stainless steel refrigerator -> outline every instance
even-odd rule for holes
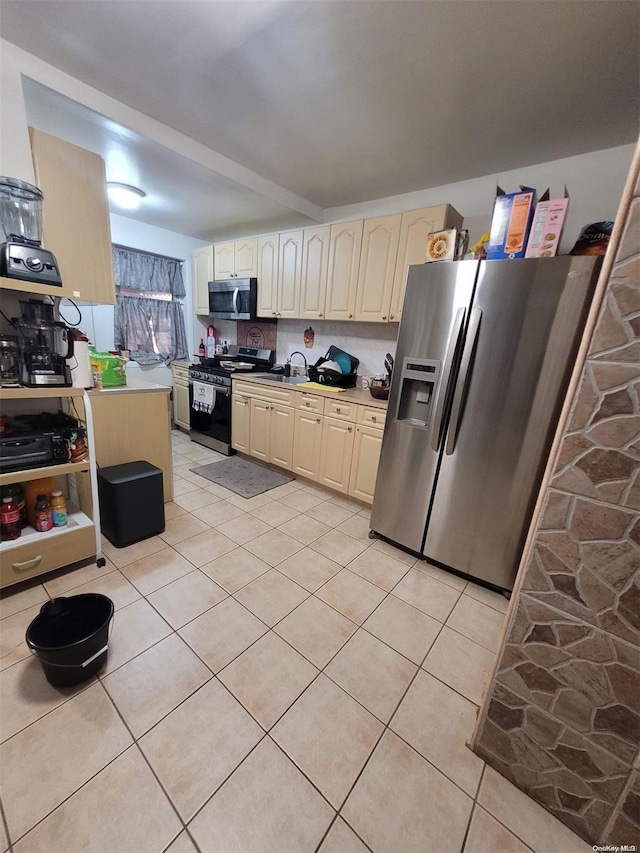
[[[442,263],[411,266],[409,271],[371,519],[371,530],[435,563],[508,590],[512,589],[529,523],[600,268],[601,258],[568,256],[556,258]]]

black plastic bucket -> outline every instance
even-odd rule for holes
[[[36,653],[49,683],[56,687],[64,687],[78,684],[97,672],[106,660],[108,648],[109,626],[114,613],[113,601],[101,594],[88,593],[74,596],[54,598],[43,605],[38,616],[31,622],[26,632],[26,642],[30,649]]]

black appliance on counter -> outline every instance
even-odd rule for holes
[[[21,319],[13,319],[12,323],[19,335],[20,359],[20,380],[23,385],[31,387],[44,387],[51,386],[70,387],[72,383],[71,375],[67,360],[73,357],[74,345],[72,332],[64,323],[54,320],[53,305],[36,300],[20,301],[23,314]]]
[[[234,453],[231,446],[232,409],[231,404],[231,377],[233,373],[267,372],[274,363],[274,351],[230,345],[228,354],[211,359],[202,357],[200,363],[189,365],[189,376],[190,436],[191,440],[228,456]]]
[[[209,295],[209,316],[212,318],[236,320],[252,320],[257,318],[257,278],[232,278],[227,280],[210,281],[208,285]]]
[[[4,473],[37,467],[67,463],[70,457],[70,445],[86,437],[86,431],[76,419],[62,412],[54,413],[45,412],[38,415],[19,415],[14,417],[4,416],[2,420],[2,431],[0,435],[0,473]]]

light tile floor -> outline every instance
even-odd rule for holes
[[[369,512],[351,501],[297,480],[249,501],[192,473],[189,468],[221,458],[174,432],[176,500],[166,506],[167,528],[162,535],[122,550],[105,543],[106,567],[85,564],[6,591],[0,602],[0,853],[12,843],[15,853],[155,853],[306,852],[463,853],[567,853],[591,849],[563,825],[489,767],[466,747],[493,661],[506,609],[506,599],[367,537]],[[48,596],[104,591],[117,607],[107,666],[87,683],[61,692],[49,686],[24,643],[24,630]]]

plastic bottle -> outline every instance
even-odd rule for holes
[[[0,508],[0,524],[2,539],[3,541],[14,540],[20,537],[21,533],[20,522],[20,513],[18,505],[11,497],[8,496],[3,498],[2,504]]]
[[[66,525],[68,521],[68,517],[66,503],[65,499],[60,490],[55,490],[52,494],[50,505],[51,509],[54,527],[61,527]]]
[[[41,494],[37,496],[35,508],[35,529],[39,532],[47,532],[53,528],[53,520],[51,508],[46,494]]]
[[[0,492],[1,497],[11,497],[18,506],[20,514],[20,526],[22,529],[27,526],[27,512],[24,491],[22,485],[18,483],[14,483],[3,486]]]
[[[203,337],[201,338],[199,346],[198,351],[199,356],[205,356],[206,352],[206,350]]]
[[[228,354],[228,343],[225,339],[223,346],[223,354]]]

